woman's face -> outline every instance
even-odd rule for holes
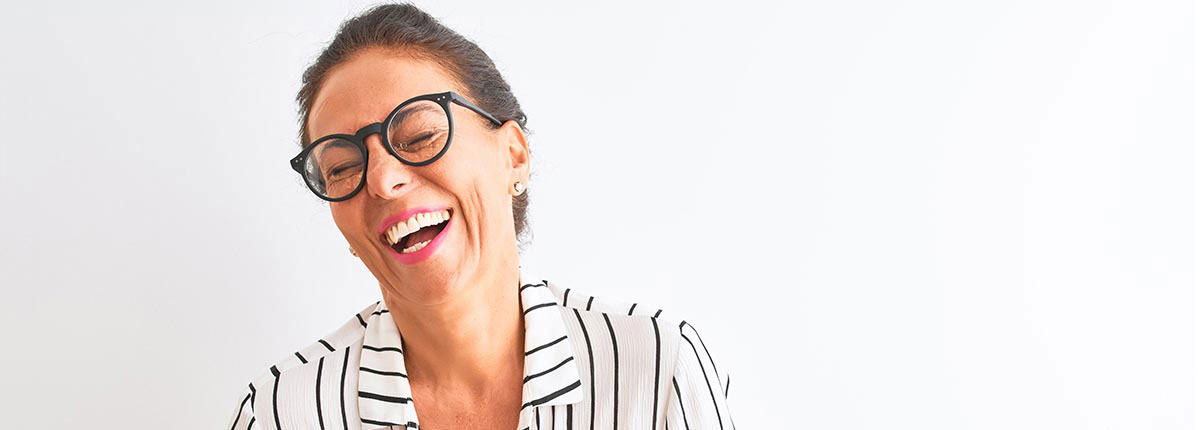
[[[367,138],[368,157],[366,184],[352,199],[329,203],[334,221],[355,252],[380,282],[385,295],[395,295],[402,300],[430,304],[443,301],[463,288],[471,288],[517,267],[517,252],[511,200],[514,182],[528,183],[528,150],[524,135],[514,121],[508,121],[499,130],[488,127],[488,120],[474,112],[452,102],[453,134],[449,150],[433,164],[416,167],[403,164],[386,150],[378,133]],[[331,70],[315,97],[307,126],[310,137],[316,138],[335,133],[352,134],[365,125],[383,120],[400,102],[419,95],[452,91],[470,97],[435,63],[383,50],[364,50]],[[385,232],[413,210],[438,213],[445,209],[451,215],[440,233],[423,249],[409,254],[401,251],[406,242],[394,247],[388,243]]]

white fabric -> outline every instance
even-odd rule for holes
[[[726,401],[729,384],[728,369],[719,368],[713,352],[690,323],[664,318],[662,310],[636,305],[616,307],[585,294],[545,281],[526,283],[523,275],[519,299],[525,312],[525,380],[518,429],[735,429]],[[402,337],[382,300],[367,307],[334,332],[273,365],[250,384],[238,402],[228,429],[399,429],[420,427],[412,396],[403,357]]]

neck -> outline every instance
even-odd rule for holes
[[[405,347],[404,357],[410,382],[433,386],[462,388],[479,393],[484,393],[502,383],[502,378],[522,378],[524,359],[524,330],[518,288],[519,272],[512,270],[498,273],[486,280],[478,280],[469,285],[455,288],[451,298],[435,304],[425,304],[408,301],[384,290],[384,299],[399,330],[402,334]]]

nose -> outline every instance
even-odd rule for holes
[[[411,167],[402,163],[388,152],[384,146],[381,135],[376,133],[364,138],[364,143],[367,148],[369,161],[367,167],[365,188],[372,196],[383,199],[395,199],[410,189],[413,178],[413,172]]]

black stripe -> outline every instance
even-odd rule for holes
[[[567,430],[573,430],[573,418],[574,420],[573,405],[568,403],[567,408],[567,415],[566,419],[567,423]]]
[[[554,430],[556,426],[556,409],[553,405],[551,408],[551,430]]]
[[[541,428],[540,417],[540,409],[535,409],[535,422],[538,430],[542,429]]]
[[[687,326],[693,330],[693,332],[700,342],[708,357],[713,368],[714,377],[718,383],[718,388],[720,388],[720,374],[718,370],[711,354],[705,343],[696,328],[689,323],[684,322]],[[730,380],[729,375],[726,375],[726,385],[723,395],[727,400],[728,394],[728,388]],[[728,417],[734,430],[736,430],[736,426],[733,421],[731,414],[732,413],[727,410]],[[710,395],[711,393],[711,385],[710,387]]]
[[[323,371],[323,364],[324,358],[323,356],[319,359],[318,366],[318,370],[315,385],[315,392],[316,406],[319,424],[321,430],[324,430],[322,407],[321,406],[321,379]]]
[[[355,314],[357,319],[364,328],[368,327],[367,326],[367,324],[360,314]]]
[[[360,370],[380,375],[389,376],[397,376],[405,378],[408,378],[406,374],[399,372],[383,371],[370,368],[360,365]]]
[[[544,371],[531,375],[527,376],[523,379],[523,383],[526,383],[535,378],[542,376],[551,372],[559,368],[569,362],[574,360],[574,355],[565,359],[558,364]]]
[[[251,397],[251,393],[248,393],[241,403],[239,407],[232,426],[231,425],[231,430],[235,429],[238,422],[243,414],[247,401],[249,401]]]
[[[372,311],[372,315],[380,315],[384,313],[389,313],[391,312],[387,309],[377,311],[373,312]]]
[[[273,376],[277,378],[280,374],[280,372],[277,368],[275,365],[271,366],[270,370],[273,375]]]
[[[578,310],[577,309],[573,309],[584,335],[586,345],[589,357],[590,386],[591,390],[590,400],[591,398],[590,417],[589,416],[590,423],[589,430],[594,430],[595,402],[595,379],[594,356],[589,336],[586,327]]]
[[[652,422],[651,420],[652,430],[657,424],[657,410],[660,374],[661,352],[661,343],[660,330],[658,326],[656,318],[650,318],[654,329],[656,350],[655,357],[654,391],[652,411]]]
[[[416,428],[419,426],[414,422],[409,422],[405,424],[392,423],[390,422],[373,420],[364,418],[361,418],[361,422],[369,424],[387,426],[395,426],[411,428]]]
[[[251,417],[251,418],[247,427],[247,430],[249,430],[254,427],[253,426],[256,419],[255,417]]]
[[[567,306],[568,305],[568,301],[570,290],[570,288],[567,288],[564,292],[563,306]]]
[[[573,390],[581,386],[581,381],[578,380],[560,389],[541,398],[533,400],[522,405],[522,409],[529,407],[536,407]]]
[[[633,303],[628,312],[628,315],[632,316],[635,308],[636,308],[637,304],[635,303]]]
[[[658,318],[662,312],[662,309],[660,309],[654,314],[654,318]]]
[[[397,397],[362,391],[360,390],[358,393],[359,397],[383,401],[391,403],[408,403],[412,401],[411,397]]]
[[[345,350],[344,360],[342,368],[341,379],[341,383],[339,392],[340,396],[341,412],[344,430],[348,430],[348,425],[345,407],[345,386],[348,363],[348,359],[350,351],[348,346]]]
[[[680,400],[676,403],[678,403],[680,408],[681,415],[683,419],[685,426],[685,430],[690,430],[686,416],[686,411],[683,405],[683,398],[679,387],[677,381],[673,376],[672,381],[676,394],[676,398]]]
[[[295,352],[295,355],[299,358],[303,365],[308,363],[306,359],[298,352]]]
[[[527,314],[526,315],[530,312],[536,309],[551,306],[555,306],[558,304],[554,302],[548,302],[546,303],[542,303],[535,305],[532,306],[525,310],[524,309],[524,314]]]
[[[281,424],[279,419],[277,403],[277,396],[279,385],[280,379],[280,375],[278,370],[273,365],[271,369],[275,375],[275,379],[274,386],[272,394],[272,406],[276,430],[281,430]]]
[[[592,303],[594,299],[594,296],[590,296],[587,302],[586,309],[590,311],[592,307]]]
[[[689,343],[693,350],[698,364],[701,368],[707,386],[713,401],[714,409],[716,413],[720,427],[723,430],[723,422],[720,416],[720,409],[712,389],[711,383],[702,363],[702,360],[698,354],[698,349],[695,347],[693,342],[685,335],[681,333],[681,337]]]
[[[538,284],[526,284],[519,288],[519,292],[523,292],[526,288],[535,287],[539,287],[544,285]]]
[[[701,343],[702,347],[705,351],[709,359],[714,371],[714,375],[718,380],[719,385],[719,376],[720,374],[711,355],[702,338],[696,328],[689,323],[684,322],[688,327],[692,329],[695,335]]]
[[[403,354],[403,352],[400,348],[396,347],[377,347],[369,345],[363,344],[363,348],[373,351],[380,352],[390,351],[399,353]]]
[[[249,386],[251,393],[251,408],[253,414],[255,406],[256,401],[255,403],[256,390],[252,383]]]
[[[329,343],[322,339],[319,339],[319,343],[320,343],[325,347],[331,352],[335,350]]]
[[[618,367],[619,361],[617,341],[615,337],[615,332],[608,316],[607,313],[602,313],[612,340],[613,354],[613,363],[614,367],[613,372],[614,379],[613,394],[613,429],[617,430],[619,405],[619,371]]]
[[[536,352],[549,347],[562,341],[568,338],[567,336],[562,336],[560,338],[540,346],[534,348],[529,351],[525,352],[525,355],[528,356]]]

